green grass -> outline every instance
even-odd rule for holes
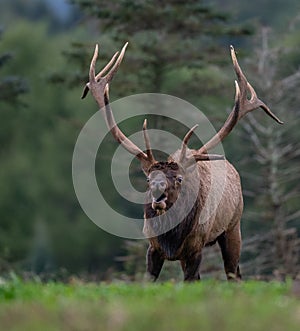
[[[238,284],[230,284],[226,282],[206,281],[191,284],[177,283],[162,283],[158,284],[140,283],[129,284],[123,283],[101,284],[87,284],[76,282],[72,284],[52,283],[44,284],[37,282],[24,283],[17,279],[0,284],[0,330],[13,330],[32,331],[39,330],[52,331],[68,330],[72,331],[121,330],[127,331],[168,330],[237,331],[257,330],[288,331],[299,330],[300,318],[300,301],[291,295],[290,285],[274,282],[269,283],[249,281]]]

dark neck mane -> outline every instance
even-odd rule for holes
[[[158,217],[156,211],[152,209],[151,202],[144,205],[145,219],[145,232],[148,237],[155,238],[159,246],[159,247],[168,259],[176,259],[182,245],[187,237],[191,232],[198,220],[199,207],[200,201],[200,195],[199,190],[194,190],[195,186],[193,181],[198,179],[196,175],[186,179],[186,184],[183,186],[178,199],[180,200],[176,206],[171,206],[167,204],[167,211]],[[190,201],[194,202],[192,206]]]

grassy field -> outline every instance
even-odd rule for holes
[[[37,330],[50,331],[70,330],[75,331],[117,330],[140,331],[154,330],[183,331],[187,330],[218,331],[245,331],[249,330],[276,331],[288,331],[299,330],[300,320],[300,300],[291,294],[291,285],[274,282],[269,283],[249,281],[238,284],[230,284],[226,282],[206,281],[191,284],[177,283],[162,283],[158,284],[140,283],[129,284],[123,283],[101,284],[81,283],[77,281],[70,284],[54,283],[43,284],[38,282],[25,283],[17,279],[0,283],[0,331],[12,330],[33,331]]]

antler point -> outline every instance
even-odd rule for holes
[[[147,128],[147,119],[144,119],[143,126],[143,130],[146,130]]]
[[[235,81],[235,92],[236,90],[235,95],[235,100],[237,103],[238,98],[239,100],[240,94],[240,88],[238,83],[236,79]]]

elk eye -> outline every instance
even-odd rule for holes
[[[146,179],[146,181],[149,183],[150,180],[148,176]]]
[[[176,180],[178,183],[182,183],[183,177],[182,176],[178,176],[177,175]]]

